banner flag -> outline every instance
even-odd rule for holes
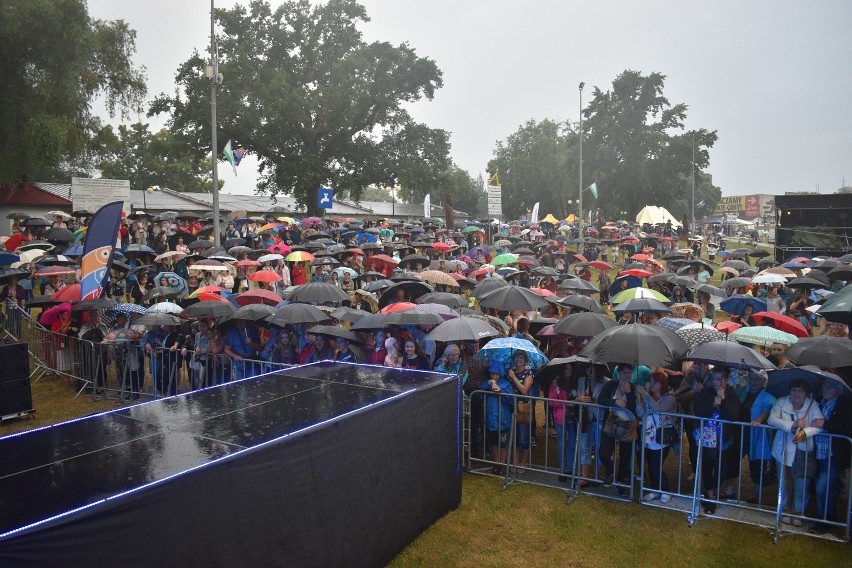
[[[538,223],[539,208],[540,202],[536,202],[533,207],[531,215],[530,222],[534,224]]]
[[[89,223],[82,255],[81,266],[81,300],[95,299],[100,297],[107,283],[110,268],[113,258],[121,216],[123,201],[117,201],[105,205],[96,211]]]
[[[596,200],[598,197],[598,191],[596,186],[596,182],[594,182],[588,188]]]
[[[425,198],[424,205],[424,218],[430,218],[431,216],[431,194],[427,194]]]

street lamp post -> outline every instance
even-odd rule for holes
[[[218,247],[220,244],[220,215],[218,190],[217,131],[216,94],[216,90],[217,84],[221,83],[222,79],[218,71],[218,57],[216,48],[215,33],[214,6],[214,0],[211,0],[211,10],[210,14],[211,22],[211,64],[209,68],[208,76],[211,81],[211,124],[212,128],[211,143],[212,167],[212,205],[213,211],[214,245]]]
[[[579,235],[581,239],[583,236],[583,206],[582,202],[583,190],[583,138],[582,95],[584,86],[584,82],[579,83],[580,105],[579,138],[579,167],[578,186],[579,196],[578,200],[579,226]]]
[[[691,228],[692,234],[696,234],[697,232],[695,220],[695,148],[694,131],[692,134],[692,196],[691,219]]]

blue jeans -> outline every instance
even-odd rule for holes
[[[568,473],[572,472],[575,461],[576,453],[576,423],[570,421],[565,424],[555,424],[557,436],[557,459],[561,473]]]
[[[781,487],[781,500],[782,508],[786,509],[790,504],[790,499],[789,490],[787,485],[792,477],[793,481],[793,512],[797,514],[802,514],[807,505],[805,488],[806,482],[806,478],[794,478],[791,467],[785,466],[780,462],[776,462],[779,469],[778,476],[781,480],[781,468],[785,467],[784,476],[784,482]]]
[[[592,451],[594,448],[594,454],[597,458],[597,465],[602,465],[599,458],[600,452],[600,447],[603,423],[599,420],[594,422],[589,423],[581,435],[581,463],[584,465],[592,465]]]
[[[836,460],[823,459],[825,460],[817,460],[817,469],[815,482],[816,502],[818,516],[822,519],[830,521],[836,521],[836,506],[835,501],[837,496],[839,471],[836,465]]]
[[[520,450],[524,451],[528,451],[530,448],[530,424],[527,422],[517,422],[516,434],[517,436],[517,446]]]

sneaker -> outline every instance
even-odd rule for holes
[[[610,476],[606,476],[602,484],[603,487],[607,488],[612,486],[613,482],[613,476],[609,475]]]
[[[792,518],[792,525],[796,527],[799,527],[803,526],[803,522],[802,519],[798,518]]]
[[[651,501],[656,500],[661,498],[661,494],[653,492],[649,492],[644,495],[643,500],[646,501]]]
[[[792,519],[790,516],[784,515],[781,518],[781,522],[788,525],[792,524]]]
[[[559,475],[557,478],[560,483],[565,483],[568,481],[568,477],[564,475]]]
[[[660,498],[661,503],[667,503],[671,500],[672,496],[668,494],[662,494]]]

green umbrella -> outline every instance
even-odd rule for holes
[[[492,260],[491,264],[496,267],[497,266],[501,266],[518,263],[518,255],[510,253],[506,253],[497,256]]]
[[[848,325],[852,325],[852,286],[847,285],[828,299],[818,310],[816,314],[823,317],[829,321]]]
[[[463,230],[464,233],[471,233],[481,231],[483,230],[479,227],[474,225],[466,226]]]
[[[612,298],[612,304],[618,304],[632,299],[643,298],[652,298],[664,303],[670,302],[670,299],[657,291],[645,288],[635,287],[619,292],[616,296]]]

